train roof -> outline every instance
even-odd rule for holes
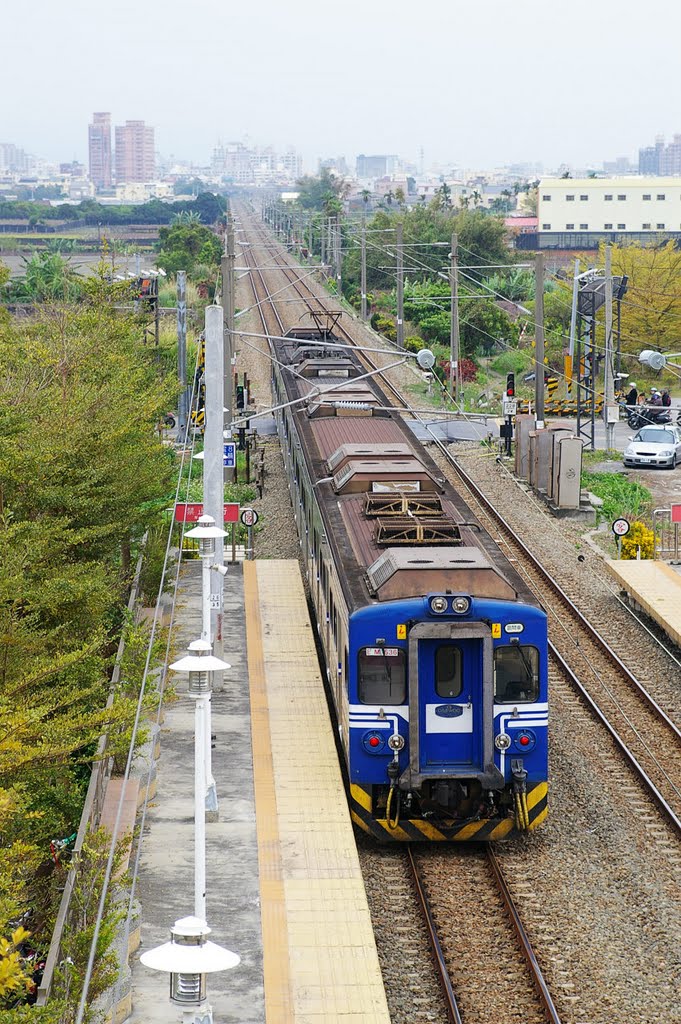
[[[333,336],[320,340],[318,349],[294,341],[279,342],[277,357],[282,362],[282,379],[290,401],[307,398],[292,407],[304,454],[350,610],[376,602],[447,590],[498,599],[536,603],[524,582],[478,522],[460,494],[449,483],[397,411],[388,410],[389,402],[373,378],[353,379],[364,372],[353,353],[323,347]]]

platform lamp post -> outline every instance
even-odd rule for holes
[[[189,644],[189,654],[170,666],[173,671],[188,672],[189,678],[188,694],[195,700],[194,817],[195,821],[194,914],[177,921],[171,930],[171,941],[144,953],[140,959],[146,967],[170,973],[170,999],[183,1007],[185,1024],[212,1024],[212,1010],[206,1000],[206,974],[235,967],[241,960],[238,955],[206,940],[211,931],[206,922],[206,885],[205,776],[204,747],[205,709],[211,695],[213,672],[231,668],[228,664],[212,655],[210,643],[201,638]]]
[[[214,518],[204,514],[199,518],[197,526],[185,534],[186,537],[197,540],[202,564],[202,626],[201,639],[207,642],[211,650],[213,639],[211,635],[211,574],[212,561],[215,556],[217,538],[226,536],[226,531],[216,526]],[[205,718],[204,754],[205,772],[205,813],[216,821],[219,807],[215,782],[212,771],[212,747],[211,706],[209,697],[207,704]]]

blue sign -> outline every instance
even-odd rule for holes
[[[223,446],[223,466],[226,468],[234,468],[236,464],[236,443],[225,443]]]
[[[460,717],[463,713],[463,708],[458,705],[440,705],[435,708],[435,714],[440,717],[451,718]]]

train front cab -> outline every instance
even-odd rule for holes
[[[350,619],[349,766],[352,817],[358,826],[382,840],[489,840],[536,828],[547,814],[547,698],[546,615],[538,608],[509,602],[481,600],[462,595],[433,595],[361,609]]]

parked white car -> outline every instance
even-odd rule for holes
[[[624,465],[628,467],[636,467],[655,466],[673,469],[681,459],[681,432],[678,427],[668,424],[655,424],[642,427],[630,440],[630,443],[625,450],[623,456]]]

